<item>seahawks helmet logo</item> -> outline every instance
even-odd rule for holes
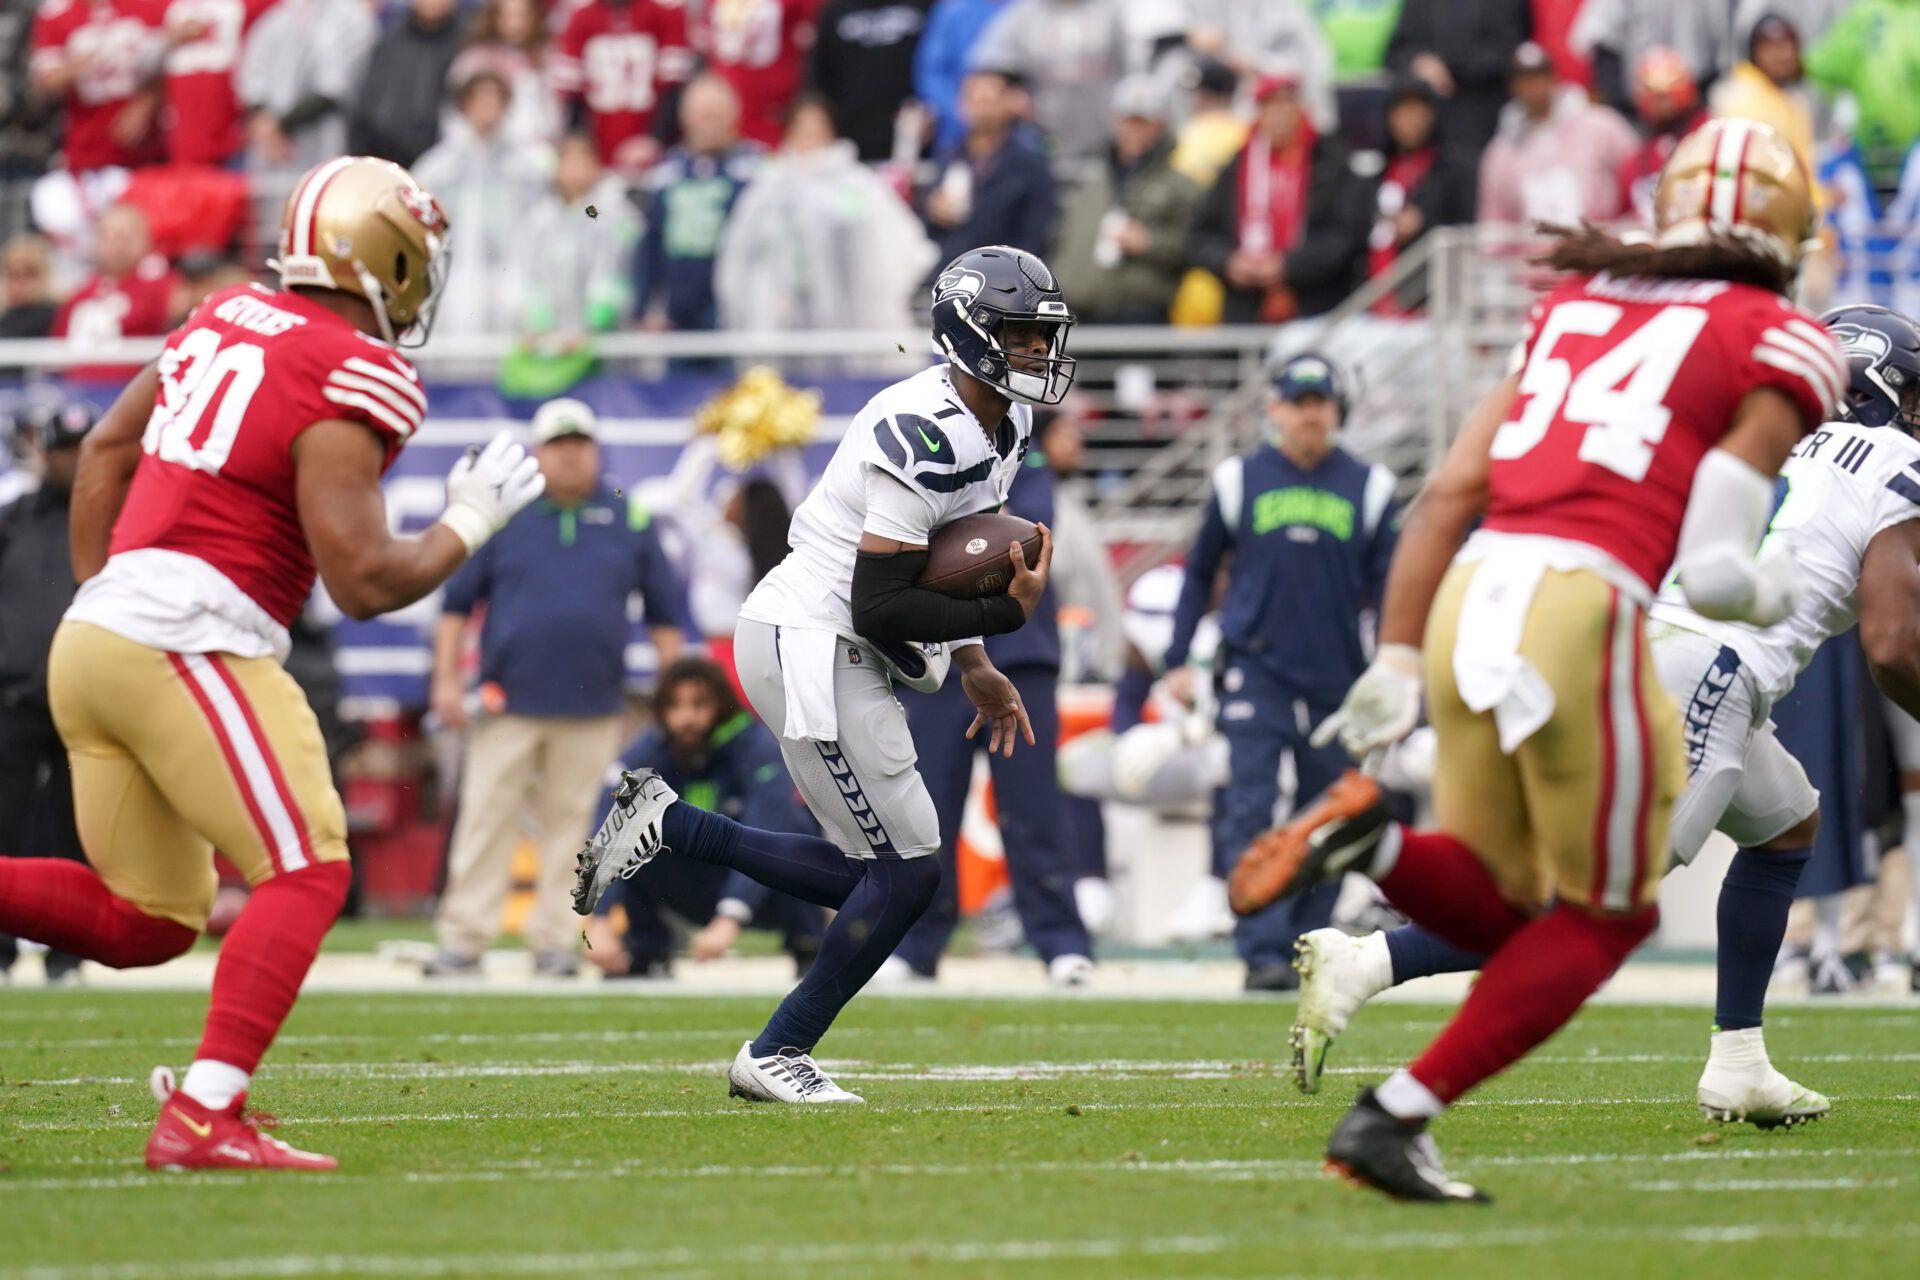
[[[955,269],[943,273],[936,282],[934,302],[936,306],[952,299],[958,299],[965,305],[970,305],[985,288],[986,283],[983,274],[969,269]]]
[[[1832,327],[1832,331],[1848,355],[1858,355],[1864,357],[1872,364],[1878,364],[1891,354],[1891,342],[1887,336],[1875,329],[1853,324],[1840,324]]]

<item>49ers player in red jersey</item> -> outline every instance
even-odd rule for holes
[[[1535,307],[1512,374],[1477,409],[1409,515],[1389,574],[1376,659],[1316,736],[1364,757],[1414,728],[1424,685],[1438,746],[1433,784],[1437,831],[1412,832],[1388,820],[1373,780],[1352,772],[1295,823],[1256,842],[1230,886],[1236,910],[1251,910],[1314,881],[1354,870],[1373,877],[1400,911],[1457,946],[1490,956],[1459,1014],[1419,1059],[1358,1099],[1327,1144],[1330,1168],[1403,1199],[1484,1200],[1483,1194],[1446,1176],[1424,1126],[1466,1091],[1515,1062],[1568,1021],[1655,926],[1671,805],[1686,781],[1679,716],[1656,678],[1645,635],[1646,609],[1671,569],[1693,610],[1710,618],[1770,625],[1791,612],[1795,570],[1785,555],[1754,555],[1772,515],[1775,476],[1802,435],[1829,417],[1848,378],[1835,338],[1784,297],[1813,224],[1809,178],[1789,145],[1764,124],[1720,119],[1679,143],[1656,187],[1654,242],[1626,245],[1592,229],[1562,236],[1543,262],[1574,276]]]
[[[301,1152],[261,1132],[243,1111],[250,1076],[281,1025],[350,886],[345,820],[315,716],[284,667],[291,625],[318,577],[349,616],[367,618],[421,599],[544,488],[535,463],[504,433],[449,474],[446,513],[418,537],[391,534],[379,481],[422,421],[428,401],[395,339],[424,340],[444,267],[446,220],[436,201],[400,166],[353,156],[319,165],[297,185],[282,216],[278,291],[247,284],[214,294],[169,338],[162,356],[133,380],[87,440],[72,497],[72,562],[81,587],[51,645],[50,707],[71,759],[77,824],[89,866],[60,860],[0,859],[0,929],[118,968],[159,964],[185,951],[204,927],[217,888],[211,853],[217,846],[246,876],[254,892],[222,944],[203,1041],[178,1089],[165,1066],[152,1077],[161,1111],[145,1153],[150,1168],[335,1168],[332,1158]]]

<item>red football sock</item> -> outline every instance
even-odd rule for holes
[[[152,916],[111,893],[96,872],[84,863],[52,858],[0,858],[0,932],[28,939],[117,969],[163,964],[191,947],[198,934],[177,922]]]
[[[1656,906],[1631,915],[1602,915],[1563,903],[1521,928],[1486,961],[1479,979],[1453,1020],[1408,1071],[1448,1105],[1469,1089],[1513,1064],[1564,1025],[1652,931],[1659,920]]]
[[[1402,826],[1402,849],[1391,870],[1377,882],[1395,909],[1453,945],[1483,954],[1492,953],[1530,919],[1503,899],[1492,876],[1471,849],[1456,837],[1438,832],[1416,832]]]
[[[352,880],[349,863],[335,860],[273,877],[256,886],[222,945],[214,977],[208,1021],[196,1059],[210,1059],[252,1073],[290,1011],[321,942],[342,909]]]

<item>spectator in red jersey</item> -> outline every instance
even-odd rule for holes
[[[707,60],[708,69],[728,80],[741,100],[741,135],[770,148],[781,144],[784,118],[800,87],[807,60],[814,41],[814,18],[822,0],[710,0],[698,14],[692,34],[693,45]]]
[[[52,247],[43,237],[28,233],[14,236],[0,250],[0,338],[43,338],[49,335],[59,306],[53,278]]]
[[[1526,227],[1541,222],[1569,226],[1609,222],[1625,211],[1618,180],[1619,169],[1639,144],[1633,128],[1612,109],[1591,101],[1578,85],[1558,83],[1548,54],[1530,41],[1515,51],[1510,80],[1514,100],[1503,109],[1498,132],[1480,159],[1478,220]]]
[[[464,23],[455,0],[411,0],[407,13],[381,36],[375,45],[349,116],[348,151],[410,165],[438,140],[448,71],[464,40]]]
[[[238,75],[239,97],[249,110],[250,167],[255,173],[278,172],[290,188],[292,177],[346,150],[346,108],[360,80],[379,28],[361,0],[279,0],[248,34]]]
[[[276,0],[170,0],[166,7],[164,32],[167,48],[163,63],[163,98],[160,123],[165,158],[172,164],[225,166],[245,147],[244,114],[235,83],[246,33]]]
[[[53,336],[68,338],[78,346],[105,346],[125,337],[165,334],[168,330],[176,280],[165,259],[152,252],[147,220],[136,207],[124,203],[111,206],[99,217],[95,245],[95,273],[61,307],[54,320]],[[132,378],[140,369],[140,365],[82,365],[71,368],[71,377],[82,380],[118,381]]]
[[[1702,103],[1697,83],[1683,58],[1672,49],[1657,45],[1643,53],[1633,71],[1632,96],[1643,139],[1640,149],[1619,169],[1623,205],[1628,212],[1650,225],[1652,216],[1652,194],[1660,172],[1679,141],[1708,120],[1710,114]]]
[[[1346,297],[1363,276],[1368,228],[1367,188],[1353,173],[1345,145],[1335,136],[1319,137],[1306,115],[1297,75],[1271,71],[1255,85],[1258,115],[1244,150],[1223,171],[1203,200],[1187,237],[1190,261],[1220,276],[1226,285],[1224,319],[1229,323],[1275,323],[1325,313]]]
[[[574,9],[556,40],[549,61],[549,75],[570,124],[588,128],[596,139],[603,163],[627,172],[643,171],[659,157],[665,140],[671,136],[675,115],[668,101],[689,78],[693,64],[682,0],[587,0]]]
[[[150,83],[163,49],[160,27],[166,0],[53,0],[38,12],[32,34],[31,76],[35,92],[45,98],[65,100],[67,114],[66,167],[75,172],[136,165],[154,159],[153,134],[158,98]]]
[[[482,69],[504,78],[511,92],[511,104],[501,128],[504,137],[518,148],[529,149],[555,143],[563,132],[559,104],[546,75],[547,29],[536,0],[487,0],[475,17],[469,32],[469,43],[455,59],[449,73],[449,86],[456,91]]]

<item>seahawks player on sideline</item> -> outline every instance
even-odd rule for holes
[[[1013,581],[1006,596],[961,601],[918,586],[932,532],[953,520],[1000,507],[1031,443],[1033,404],[1058,404],[1074,381],[1074,361],[1063,353],[1073,317],[1049,268],[1031,253],[999,245],[962,253],[936,279],[932,309],[933,341],[944,361],[881,392],[856,416],[816,487],[793,514],[790,555],[762,580],[741,608],[734,649],[740,680],[755,711],[778,736],[788,771],[829,838],[759,831],[686,804],[651,770],[625,775],[604,825],[581,853],[574,909],[588,914],[613,878],[627,876],[662,852],[734,868],[771,888],[837,910],[813,966],[756,1038],[743,1045],[728,1074],[733,1096],[790,1103],[862,1102],[835,1084],[810,1057],[813,1047],[927,907],[938,885],[940,834],[903,709],[890,688],[896,679],[926,690],[937,687],[951,660],[977,713],[965,736],[990,729],[989,749],[1012,753],[1016,736],[1035,739],[1012,683],[989,662],[979,638],[1018,630],[1034,609],[1045,586],[1053,545],[1044,525],[1036,564],[1012,543]]]
[[[1850,379],[1839,419],[1806,436],[1782,471],[1769,538],[1783,537],[1802,573],[1801,591],[1790,616],[1772,629],[1709,621],[1690,611],[1671,586],[1652,609],[1651,648],[1660,681],[1682,709],[1691,778],[1674,811],[1670,840],[1677,864],[1689,864],[1716,827],[1739,845],[1718,897],[1717,999],[1710,1055],[1696,1092],[1705,1118],[1770,1128],[1818,1119],[1830,1110],[1829,1099],[1794,1082],[1771,1065],[1762,1036],[1764,998],[1801,872],[1809,860],[1818,824],[1818,796],[1802,768],[1775,737],[1768,714],[1825,641],[1857,624],[1876,683],[1904,710],[1920,714],[1920,442],[1920,326],[1885,307],[1850,305],[1822,316],[1847,354]],[[1316,1092],[1328,1048],[1367,998],[1414,977],[1478,968],[1479,961],[1414,925],[1359,939],[1326,929],[1303,936],[1295,950],[1303,980],[1293,1038],[1296,1079],[1303,1091]]]

